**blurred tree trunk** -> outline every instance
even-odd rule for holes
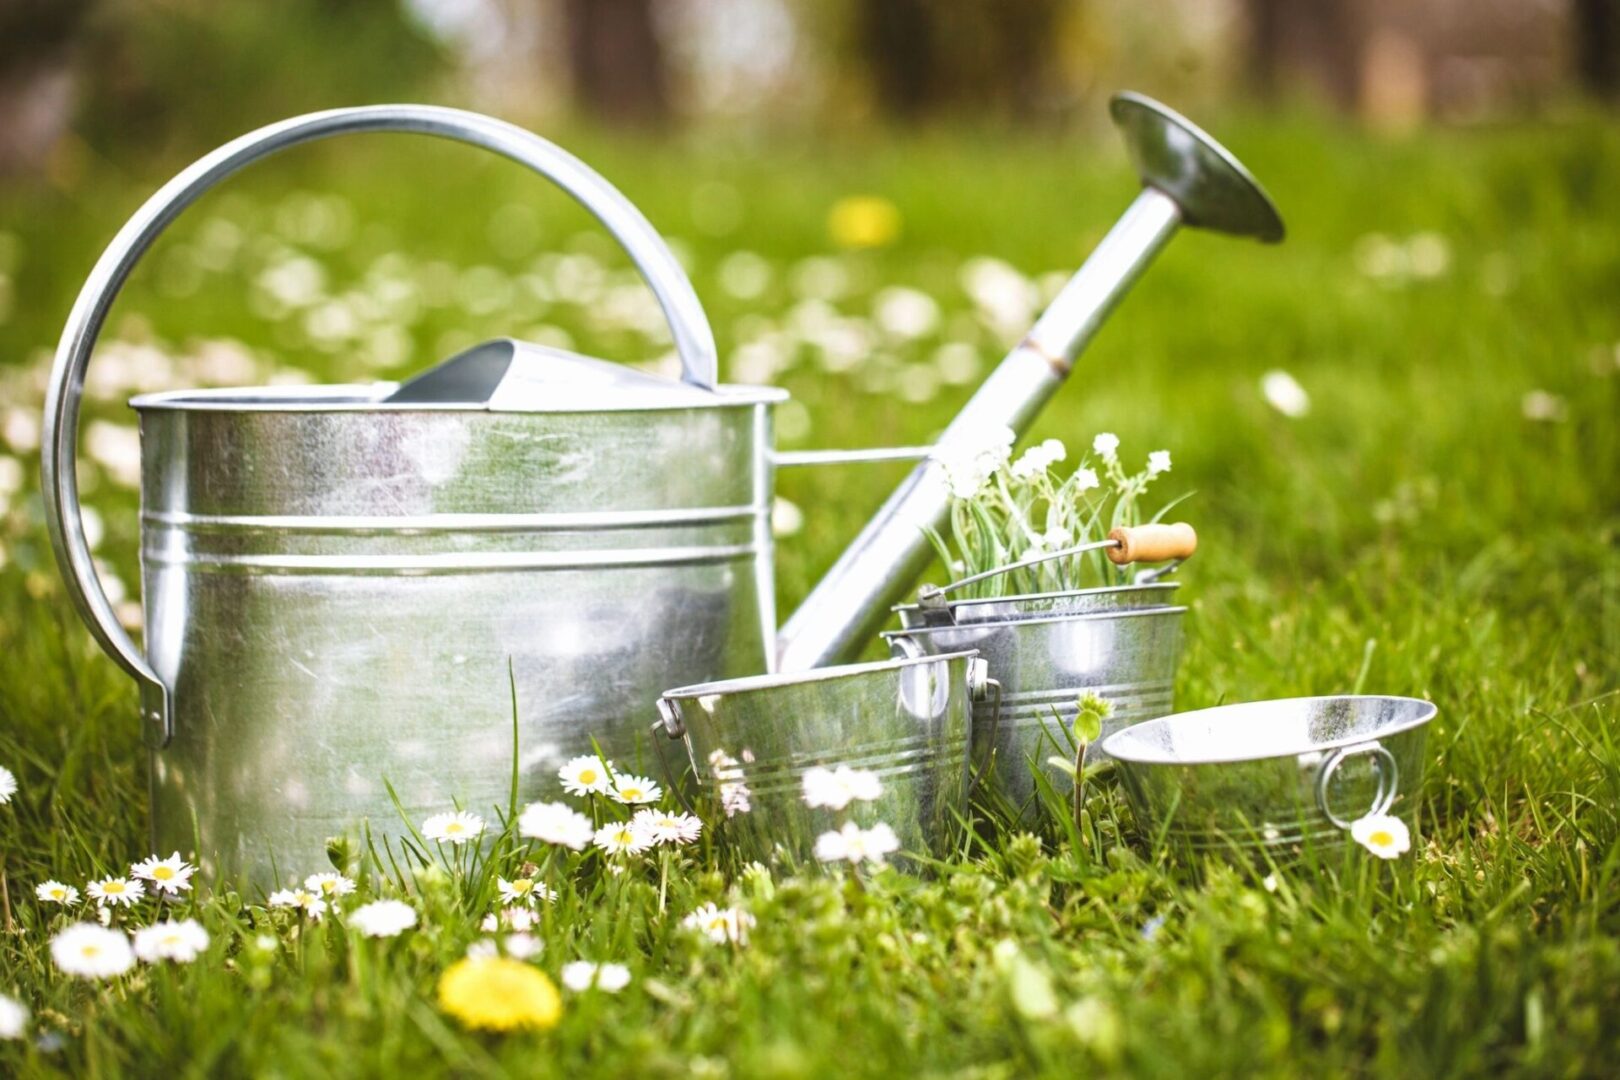
[[[998,111],[1019,119],[1040,113],[1047,103],[1055,67],[1061,0],[860,0],[856,12],[859,50],[870,77],[879,108],[889,116],[908,120],[949,109]]]
[[[1251,80],[1257,92],[1270,100],[1301,84],[1309,85],[1339,109],[1353,111],[1358,104],[1363,36],[1353,0],[1312,0],[1307,4],[1292,0],[1247,0]]]
[[[1620,0],[1574,0],[1571,24],[1574,40],[1577,74],[1583,88],[1595,96],[1610,101],[1620,100]]]
[[[42,172],[54,147],[71,121],[75,94],[75,80],[72,67],[72,47],[93,0],[0,0],[0,175]]]
[[[667,118],[670,113],[662,45],[653,17],[654,0],[566,0],[565,6],[573,90],[581,107],[599,118],[613,123],[650,124]]]

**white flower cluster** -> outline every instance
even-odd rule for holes
[[[723,812],[729,818],[741,813],[749,813],[752,809],[752,793],[746,782],[741,763],[723,749],[716,748],[708,757],[711,772],[716,781]]]
[[[595,989],[612,994],[623,990],[631,980],[630,970],[624,965],[616,963],[596,963],[582,960],[565,964],[560,972],[562,984],[571,991],[580,992]]]
[[[104,979],[127,973],[138,960],[150,964],[162,962],[190,963],[209,947],[210,935],[194,918],[178,921],[163,921],[136,930],[133,939],[122,930],[89,923],[77,923],[64,928],[51,938],[52,961],[62,972],[86,979]]]
[[[754,926],[756,921],[752,915],[739,907],[720,907],[711,902],[703,905],[686,916],[682,924],[685,928],[699,932],[712,942],[719,944],[746,944],[749,929]]]
[[[979,496],[1001,468],[1007,465],[1016,436],[1010,427],[998,426],[971,437],[959,437],[939,450],[938,459],[944,470],[947,484],[952,495],[961,499],[971,499]]]
[[[877,773],[841,765],[834,768],[815,767],[806,771],[803,778],[803,797],[807,806],[842,811],[854,801],[873,802],[882,796],[883,786]],[[823,862],[837,862],[883,864],[887,856],[900,849],[899,839],[890,826],[882,821],[865,830],[853,820],[846,820],[838,830],[824,832],[818,837],[815,847],[816,858]]]
[[[1063,442],[1055,438],[1049,438],[1040,443],[1027,449],[1017,460],[1013,461],[1009,468],[1010,475],[1017,479],[1030,480],[1044,473],[1066,459],[1067,452]]]
[[[566,793],[577,796],[602,795],[628,805],[653,803],[659,799],[662,793],[658,784],[647,778],[619,773],[614,768],[612,763],[596,756],[587,755],[572,758],[558,772]]]
[[[296,910],[318,921],[331,909],[335,908],[336,901],[340,898],[354,893],[356,888],[354,881],[337,872],[324,872],[307,876],[301,888],[283,889],[272,892],[267,899],[266,906],[270,908]]]

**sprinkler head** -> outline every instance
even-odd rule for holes
[[[1196,125],[1164,105],[1139,94],[1124,91],[1111,98],[1110,111],[1144,184],[1166,193],[1181,207],[1184,224],[1273,243],[1282,240],[1285,227],[1272,201],[1248,170],[1227,150]]]

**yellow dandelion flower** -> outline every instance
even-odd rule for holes
[[[897,205],[882,197],[871,195],[855,195],[842,198],[835,202],[828,214],[828,230],[834,242],[843,248],[864,248],[885,246],[897,240],[901,230],[901,215]]]
[[[556,1025],[562,1015],[560,994],[547,976],[535,968],[516,960],[498,956],[480,956],[461,959],[445,971],[439,980],[438,993],[440,1008],[469,1028],[508,1032],[521,1028],[547,1029]]]

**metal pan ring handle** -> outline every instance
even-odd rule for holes
[[[1388,812],[1398,793],[1399,767],[1395,757],[1378,742],[1366,742],[1336,749],[1319,765],[1315,785],[1315,794],[1318,807],[1327,819],[1340,829],[1349,829],[1352,823],[1338,816],[1332,809],[1328,791],[1332,778],[1343,763],[1353,756],[1371,755],[1378,780],[1378,787],[1372,805],[1363,816],[1379,815]]]
[[[654,227],[622,194],[580,160],[539,136],[507,122],[462,110],[420,105],[385,105],[324,111],[291,118],[248,133],[202,157],[165,184],[129,219],[97,261],[73,306],[58,347],[47,395],[42,455],[42,481],[48,530],[71,598],[99,644],[141,686],[143,718],[149,741],[161,746],[170,738],[167,689],[118,621],[96,574],[82,523],[75,470],[79,413],[86,368],[107,314],[135,264],[170,223],[206,190],[244,167],[292,146],[342,134],[370,132],[418,133],[463,142],[503,155],[549,178],[589,210],[623,246],[654,293],[667,318],[687,382],[707,388],[716,384],[717,360],[713,334],[688,278]]]

